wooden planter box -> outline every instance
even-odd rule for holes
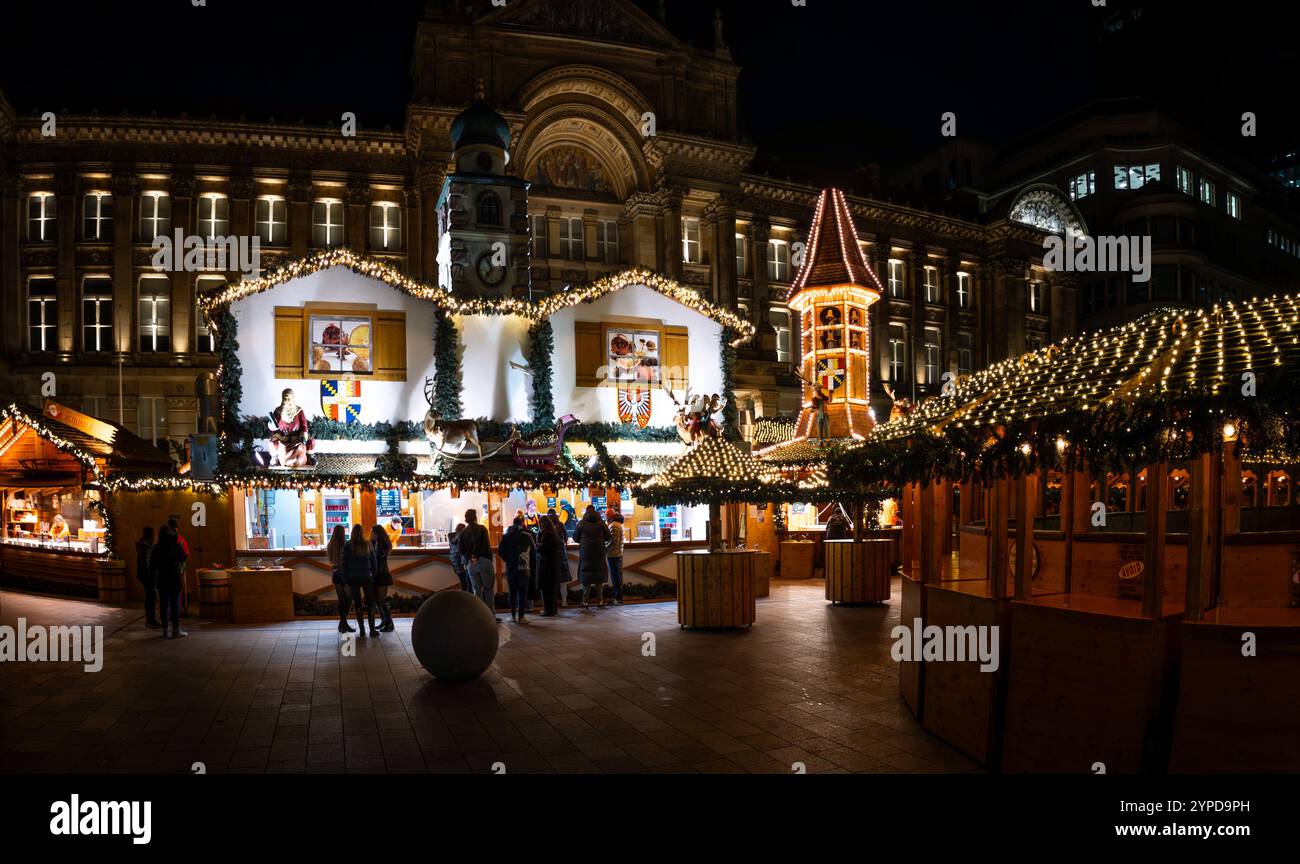
[[[228,570],[231,611],[231,620],[236,624],[280,622],[294,620],[292,581],[292,570],[278,568],[259,570]]]
[[[890,600],[893,552],[892,541],[888,539],[870,539],[857,543],[851,540],[834,540],[825,542],[825,595],[827,600],[836,603],[856,604],[884,602]]]
[[[675,553],[677,563],[678,607],[679,624],[683,627],[716,628],[744,628],[752,625],[756,616],[755,572],[756,554],[752,551],[732,551],[710,552],[702,550]]]

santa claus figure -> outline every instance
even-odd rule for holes
[[[316,442],[311,440],[308,419],[301,407],[296,404],[293,389],[285,389],[282,394],[282,404],[270,413],[267,427],[270,431],[271,467],[302,468],[314,465],[313,451]]]

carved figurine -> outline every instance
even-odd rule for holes
[[[308,418],[302,408],[296,404],[294,390],[285,388],[282,393],[282,403],[270,413],[267,425],[270,436],[270,452],[266,467],[303,468],[312,466],[316,463],[312,454],[316,443],[311,438]]]

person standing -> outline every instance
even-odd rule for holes
[[[526,614],[530,608],[529,592],[532,575],[532,562],[535,546],[531,532],[525,527],[523,515],[518,515],[503,537],[498,547],[498,554],[505,564],[508,588],[509,602],[512,620],[518,623],[526,623]]]
[[[388,592],[393,583],[388,561],[393,545],[389,534],[382,525],[376,524],[371,531],[371,541],[374,552],[374,601],[381,618],[380,632],[393,632],[395,628],[389,607]]]
[[[558,605],[561,609],[567,607],[567,597],[569,584],[572,580],[567,551],[569,538],[559,515],[554,508],[549,508],[547,515],[552,527],[556,530],[556,534],[559,545],[557,567],[557,583]]]
[[[164,525],[158,531],[158,541],[150,556],[150,569],[157,585],[161,600],[160,617],[164,638],[178,638],[187,636],[180,626],[180,598],[186,555],[170,526]]]
[[[603,590],[608,578],[608,571],[606,555],[606,545],[610,539],[610,532],[600,518],[594,506],[588,505],[583,517],[574,532],[573,538],[579,545],[579,562],[578,575],[583,587],[582,607],[587,610],[590,606],[590,599],[593,592],[599,599],[599,606],[604,607]]]
[[[343,578],[343,552],[346,541],[346,530],[342,524],[335,524],[327,548],[327,556],[332,570],[332,583],[336,592],[338,606],[339,622],[338,628],[339,632],[356,632],[348,621],[350,610],[350,596]]]
[[[157,619],[157,584],[150,567],[150,558],[154,545],[154,529],[150,526],[145,526],[139,539],[135,542],[136,558],[136,574],[144,589],[144,604],[146,619],[145,626],[149,629],[159,629],[160,625]]]
[[[831,516],[826,524],[825,535],[825,540],[829,541],[850,539],[852,536],[852,527],[848,520],[840,513],[836,512]]]
[[[187,560],[191,553],[190,548],[186,539],[179,529],[179,523],[177,518],[173,516],[168,519],[168,524]],[[185,617],[189,617],[189,607],[190,593],[187,578],[187,572],[182,569],[181,578],[181,608]]]
[[[451,565],[459,581],[461,590],[465,592],[474,593],[475,590],[467,568],[467,564],[460,551],[460,539],[467,525],[463,522],[458,524],[448,539]]]
[[[478,510],[469,508],[465,513],[466,526],[460,537],[460,552],[478,595],[492,612],[497,623],[501,623],[501,619],[495,615],[495,586],[496,578],[493,555],[488,529],[478,522]]]
[[[607,520],[610,537],[606,547],[606,554],[612,592],[612,604],[617,605],[623,605],[623,551],[624,535],[623,526],[624,518],[620,512],[612,508],[607,511]]]
[[[373,593],[373,580],[375,568],[375,559],[373,546],[366,538],[364,529],[359,523],[353,526],[350,539],[345,544],[342,557],[343,578],[349,592],[352,604],[355,610],[359,634],[363,639],[366,635],[363,611],[369,614],[369,635],[373,637],[380,636],[374,622]]]
[[[559,558],[565,554],[565,539],[561,539],[562,533],[557,521],[549,515],[539,519],[538,544],[538,580],[543,606],[542,617],[557,617],[562,564]]]

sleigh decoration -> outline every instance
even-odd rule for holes
[[[515,438],[510,443],[516,464],[521,468],[538,469],[551,469],[555,467],[562,452],[566,433],[580,422],[573,415],[567,414],[560,418],[553,430],[537,433],[525,439]]]

